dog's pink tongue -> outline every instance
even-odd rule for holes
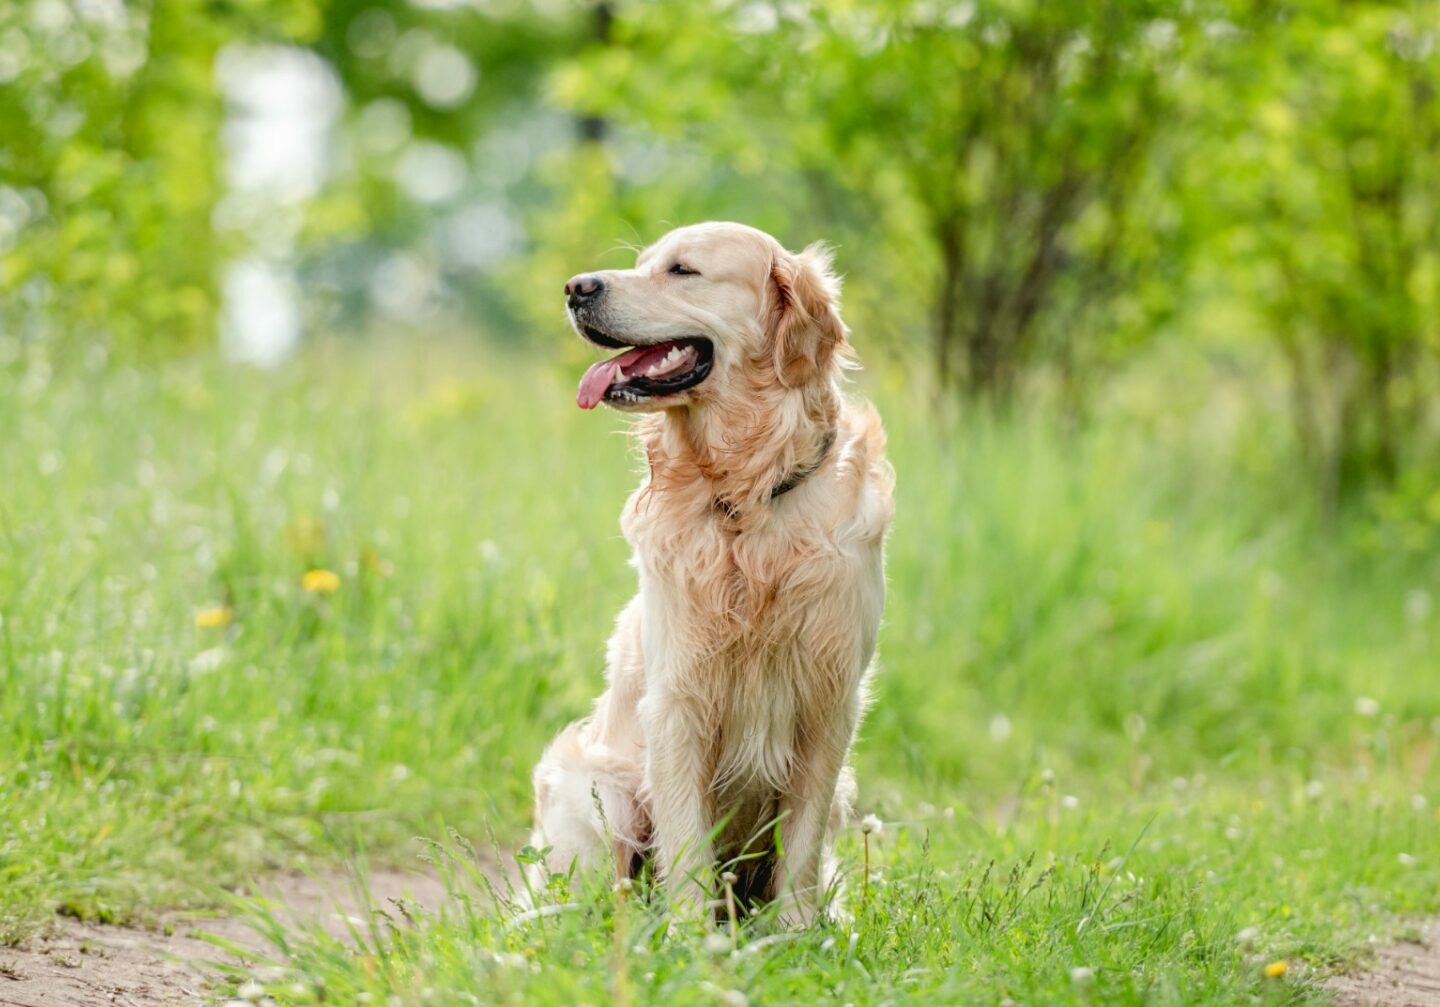
[[[577,403],[582,409],[591,410],[602,401],[606,391],[610,385],[625,380],[623,368],[645,353],[648,347],[635,347],[611,359],[598,362],[588,368],[581,380],[577,394]]]
[[[621,367],[613,360],[603,360],[595,363],[588,368],[581,380],[577,394],[577,404],[583,409],[593,409],[601,402],[608,387],[621,377]]]

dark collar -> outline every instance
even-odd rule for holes
[[[820,452],[813,462],[792,471],[779,483],[771,489],[768,499],[773,501],[796,488],[812,475],[825,463],[836,439],[836,430],[832,428],[826,432],[822,439]],[[737,506],[717,496],[713,502],[714,509],[733,520],[741,516]]]

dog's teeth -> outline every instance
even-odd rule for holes
[[[647,376],[657,375],[671,370],[686,359],[688,354],[688,348],[676,345],[664,357],[646,370]]]

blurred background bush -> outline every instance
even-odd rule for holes
[[[1361,499],[1403,521],[1440,524],[1435,398],[1440,386],[1440,4],[1280,0],[870,0],[678,3],[458,0],[24,0],[0,8],[0,360],[25,369],[186,352],[217,341],[231,357],[274,364],[310,333],[466,331],[518,345],[560,346],[559,286],[582,267],[620,266],[671,225],[709,217],[747,220],[795,247],[821,237],[838,245],[850,321],[870,365],[895,372],[938,407],[965,398],[995,410],[1053,409],[1077,420],[1118,403],[1155,422],[1188,422],[1207,403],[1240,401],[1238,433],[1297,471],[1329,510]]]

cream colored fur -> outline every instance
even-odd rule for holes
[[[811,921],[823,902],[831,838],[842,824],[854,790],[846,759],[862,713],[884,600],[883,540],[892,512],[893,472],[884,455],[884,435],[874,409],[845,398],[840,383],[849,352],[828,252],[816,246],[794,255],[764,233],[736,224],[710,223],[676,230],[641,254],[634,269],[605,271],[605,327],[637,343],[704,335],[716,346],[713,372],[695,389],[648,404],[634,431],[648,463],[648,475],[627,503],[620,521],[638,573],[640,591],[621,613],[608,649],[607,685],[590,716],[565,728],[535,769],[536,817],[533,845],[548,849],[548,869],[607,864],[624,877],[640,855],[652,857],[676,905],[695,908],[714,897],[716,867],[747,851],[765,855],[736,867],[741,890],[760,899],[782,899],[782,917],[797,926]],[[771,500],[772,488],[819,458],[830,430],[835,438],[821,465],[792,491]],[[700,275],[672,276],[677,260]]]

